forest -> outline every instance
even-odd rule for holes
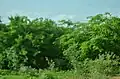
[[[120,17],[116,16],[114,16],[110,13],[107,12],[103,14],[98,14],[94,16],[89,16],[87,17],[88,21],[86,22],[81,22],[79,21],[75,22],[68,19],[66,20],[60,20],[57,22],[51,19],[46,18],[42,18],[42,17],[31,20],[26,16],[22,16],[18,15],[14,16],[8,16],[9,22],[10,23],[6,24],[1,19],[0,26],[0,77],[3,79],[118,79],[116,78],[111,78],[118,75],[119,77],[120,71]]]

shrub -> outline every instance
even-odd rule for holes
[[[118,57],[113,54],[106,54],[108,53],[100,55],[99,54],[99,58],[94,60],[88,59],[84,60],[86,61],[80,62],[78,60],[79,65],[78,63],[76,67],[77,71],[76,69],[77,73],[78,73],[89,78],[91,78],[95,79],[96,77],[96,79],[100,79],[102,76],[107,78],[108,77],[119,73],[119,65],[118,67],[119,62],[117,58]],[[94,76],[95,78],[93,78]]]

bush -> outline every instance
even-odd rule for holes
[[[39,69],[41,68],[43,69],[49,67],[48,62],[46,59],[46,57],[50,60],[52,60],[56,58],[59,58],[63,56],[61,52],[60,51],[59,47],[55,42],[57,38],[61,36],[64,32],[63,32],[62,28],[58,27],[57,26],[55,22],[49,19],[38,18],[34,20],[30,21],[26,16],[16,16],[14,17],[12,16],[8,18],[10,21],[8,25],[6,25],[0,24],[0,52],[2,56],[3,56],[1,61],[2,61],[1,65],[3,69],[17,69],[19,68],[21,64],[25,66],[30,66],[33,68]]]
[[[88,59],[84,60],[86,61],[81,62],[77,61],[79,62],[76,62],[80,64],[76,64],[76,70],[77,68],[76,72],[82,75],[92,79],[100,79],[102,76],[107,78],[108,77],[119,73],[119,67],[120,69],[119,64],[119,62],[117,58],[115,57],[118,57],[113,54],[106,54],[108,53],[100,55],[99,54],[99,58],[94,60]],[[96,78],[93,78],[94,77]]]
[[[50,19],[37,18],[33,20],[28,19],[26,16],[17,16],[13,17],[13,16],[9,17],[10,22],[7,24],[0,24],[0,69],[17,70],[21,71],[19,72],[21,73],[25,73],[26,75],[27,72],[33,76],[36,74],[37,70],[42,69],[47,69],[51,71],[70,70],[73,72],[68,71],[69,74],[74,73],[75,77],[79,75],[88,78],[96,78],[105,77],[119,73],[119,67],[120,47],[120,19],[119,17],[115,17],[108,13],[104,13],[106,14],[99,14],[95,16],[90,17],[90,20],[86,23],[77,22],[73,23],[73,22],[69,20],[67,21],[63,20],[59,22],[63,23],[60,25],[56,23]],[[56,72],[50,73],[45,72],[45,74],[41,74],[43,78],[57,78],[55,73]],[[64,72],[60,73],[63,74],[67,74]],[[65,28],[64,25],[68,25]],[[94,76],[95,72],[97,74]]]
[[[109,53],[114,52],[115,55],[120,56],[120,34],[119,29],[120,31],[119,23],[120,25],[120,19],[119,17],[115,17],[113,16],[109,13],[104,13],[106,14],[99,14],[95,16],[92,16],[88,22],[83,24],[79,23],[81,22],[76,23],[75,27],[76,26],[77,26],[71,33],[65,34],[60,37],[60,46],[64,55],[68,58],[71,59],[70,62],[71,60],[72,62],[72,58],[78,60],[82,61],[86,59],[86,58],[95,59],[96,59],[96,56],[97,58],[99,54],[103,54],[103,53],[107,52]]]

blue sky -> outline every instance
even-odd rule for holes
[[[29,18],[33,19],[37,17],[41,17],[50,18],[54,20],[66,19],[66,18],[76,21],[85,21],[87,16],[95,15],[99,13],[109,12],[115,15],[119,16],[120,14],[120,7],[119,3],[120,5],[120,0],[0,0],[0,16],[2,16],[4,21],[7,21],[7,17],[11,15],[16,15],[16,14],[28,16]]]

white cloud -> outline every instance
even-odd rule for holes
[[[46,14],[46,12],[39,12],[41,13],[37,12],[30,12],[19,10],[11,10],[13,11],[6,12],[4,15],[5,20],[7,21],[8,16],[16,16],[14,15],[26,16],[30,19],[33,19],[41,17],[46,17],[47,19]]]
[[[41,13],[37,12],[30,12],[19,10],[14,10],[7,12],[3,15],[5,16],[4,19],[5,17],[4,21],[9,21],[7,20],[8,16],[12,16],[11,15],[13,16],[18,15],[22,16],[26,16],[30,19],[33,19],[41,17],[46,18],[48,18],[56,21],[60,20],[65,19],[75,20],[77,18],[76,15],[64,14],[59,14],[51,12],[39,12]]]
[[[76,15],[71,15],[62,14],[55,16],[51,17],[51,19],[56,20],[68,19],[72,20],[76,18]]]

